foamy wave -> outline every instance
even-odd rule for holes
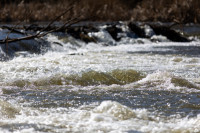
[[[171,73],[164,71],[157,71],[157,72],[150,74],[149,73],[146,77],[139,81],[137,83],[142,86],[150,87],[154,87],[168,90],[177,89],[184,89],[182,88],[191,89],[200,89],[200,87],[196,84],[189,81],[185,79],[175,76]]]
[[[105,114],[115,117],[113,118],[117,118],[119,120],[125,120],[133,118],[138,117],[145,119],[147,119],[147,111],[145,110],[141,110],[137,111],[139,110],[134,111],[131,109],[125,106],[124,106],[117,102],[110,101],[107,101],[103,102],[96,108],[94,110],[95,113]]]
[[[121,133],[130,132],[144,132],[155,133],[153,132],[161,133],[165,132],[168,133],[187,132],[192,133],[196,133],[200,132],[200,115],[192,118],[187,118],[166,117],[152,114],[145,109],[138,109],[134,110],[126,106],[114,101],[103,101],[100,105],[95,105],[97,106],[93,108],[94,105],[84,105],[87,106],[85,110],[81,109],[72,109],[72,113],[69,109],[58,108],[56,109],[42,109],[24,108],[19,115],[16,115],[16,118],[12,119],[5,120],[1,120],[0,122],[6,125],[13,125],[15,130],[19,132],[25,131],[25,126],[27,131],[31,130],[34,132],[44,132],[47,128],[49,132],[84,132],[88,133],[99,132],[117,132]],[[18,127],[14,127],[13,123],[18,123]],[[30,126],[34,124],[36,126]]]

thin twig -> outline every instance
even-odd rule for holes
[[[6,26],[2,26],[2,28],[10,30],[10,31],[7,35],[7,36],[11,35],[9,34],[12,33],[12,32],[20,34],[25,35],[26,33],[19,31],[15,29],[16,27],[11,28],[11,27]]]
[[[62,26],[55,29],[49,31],[42,34],[38,34],[38,37],[42,37],[45,36],[50,33],[62,30],[65,30],[66,29],[66,25],[70,25],[70,26],[75,23],[77,22],[75,21],[79,18],[75,17],[77,18],[73,18],[65,22]]]
[[[70,11],[74,8],[74,5],[76,1],[72,1],[74,2],[70,3],[69,8],[59,15],[54,19],[43,29],[39,32],[39,34],[44,31],[46,30],[55,22],[61,17]]]
[[[0,39],[0,44],[7,44],[9,43],[23,40],[27,40],[36,38],[40,38],[48,34],[56,31],[61,29],[66,26],[66,25],[71,23],[73,21],[77,19],[78,18],[74,18],[66,22],[60,27],[44,33],[41,33],[46,30],[56,21],[62,16],[65,15],[65,14],[73,9],[74,5],[75,2],[73,2],[71,3],[69,8],[59,15],[46,26],[46,27],[36,34],[32,35],[28,35],[24,37],[16,38],[11,38],[11,39],[8,37],[9,35],[14,29],[15,28],[12,28],[10,33],[7,36],[5,39],[1,40]]]
[[[46,30],[55,22],[62,16],[66,14],[67,12],[71,11],[74,7],[74,3],[78,1],[76,1],[71,3],[69,8],[64,11],[64,12],[59,15],[53,20],[44,28],[37,33],[33,35],[28,35],[23,37],[15,38],[10,38],[8,37],[9,33],[7,36],[4,40],[0,40],[0,44],[6,44],[19,41],[24,40],[28,40],[32,39],[39,38],[43,37],[50,33],[55,32],[62,30],[65,30],[74,24],[78,23],[78,22],[86,20],[92,17],[81,19],[80,20],[80,16],[78,16],[67,21],[61,26],[52,30],[44,32]],[[12,32],[14,29],[13,27],[13,29]]]

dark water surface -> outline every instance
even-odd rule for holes
[[[179,114],[183,117],[189,116],[193,117],[197,116],[200,112],[200,96],[198,92],[185,93],[173,91],[151,90],[139,89],[114,89],[116,88],[110,89],[102,89],[100,88],[88,90],[77,90],[62,88],[50,90],[23,90],[19,89],[13,90],[4,90],[5,95],[0,96],[8,100],[15,99],[20,101],[21,104],[26,104],[23,106],[38,108],[53,108],[64,107],[62,108],[78,107],[85,104],[100,103],[107,100],[116,101],[122,104],[131,108],[131,109],[144,108],[148,109],[151,112],[160,112],[164,115],[167,116]],[[30,103],[27,106],[26,103]]]

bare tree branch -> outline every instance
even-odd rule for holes
[[[48,28],[62,16],[64,15],[73,9],[74,7],[75,2],[76,2],[78,1],[73,1],[65,11],[59,15],[54,19],[44,28],[37,33],[33,35],[28,35],[25,33],[19,31],[14,28],[4,27],[6,28],[10,30],[10,31],[5,39],[0,40],[0,44],[6,44],[19,41],[24,40],[28,40],[32,39],[39,38],[43,37],[50,33],[61,30],[61,29],[65,29],[72,25],[81,21],[82,20],[77,17],[73,18],[67,21],[61,26],[52,30],[48,31],[45,31],[49,29]],[[8,37],[11,32],[13,32],[13,31],[20,34],[26,34],[26,36],[17,38],[10,38]]]
[[[12,28],[8,26],[2,26],[3,29],[7,29],[11,31],[7,34],[8,38],[10,34],[14,32],[15,33],[19,34],[26,35],[26,33],[19,31],[15,29],[17,27],[15,26]],[[17,23],[17,25],[18,25],[18,24]]]
[[[56,21],[61,17],[70,11],[74,8],[74,5],[76,1],[74,1],[69,4],[69,8],[59,15],[54,19],[43,29],[38,33],[40,33],[46,30]]]

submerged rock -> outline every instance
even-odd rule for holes
[[[168,39],[175,42],[190,42],[190,40],[182,35],[180,35],[182,34],[175,31],[175,30],[170,28],[170,25],[156,24],[144,24],[144,26],[140,25],[138,25],[138,24],[134,22],[130,22],[128,25],[131,31],[135,33],[138,37],[143,38],[151,38],[151,37],[156,35],[160,35],[164,36]]]
[[[92,42],[96,42],[96,39],[94,37],[90,37],[88,34],[88,33],[93,32],[98,32],[98,29],[95,28],[91,26],[74,26],[76,27],[72,27],[68,28],[66,32],[73,37],[77,39],[79,39],[87,43]]]
[[[183,36],[179,33],[178,34],[175,30],[171,29],[169,28],[171,27],[161,26],[151,26],[154,31],[157,35],[161,35],[165,36],[170,40],[176,42],[190,42],[190,40]]]
[[[80,33],[80,39],[85,42],[87,43],[91,42],[95,42],[96,43],[97,42],[95,38],[94,37],[90,37],[90,36],[86,34]]]
[[[10,59],[19,54],[16,53],[23,52],[24,52],[32,54],[40,54],[44,53],[48,51],[50,47],[50,43],[43,38],[36,38],[32,37],[34,38],[26,39],[22,40],[8,43],[0,43],[0,60],[2,61]],[[5,29],[1,29],[0,32],[0,40],[4,40],[5,38],[14,39],[14,40],[18,38],[24,38],[31,35],[21,34],[24,32],[13,32],[13,33],[9,30]],[[33,35],[35,34],[37,33],[33,33]]]
[[[0,60],[7,60],[14,57],[15,56],[20,54],[17,53],[23,52],[33,54],[41,54],[47,52],[50,46],[48,42],[42,39],[32,39],[30,40],[25,40],[11,43],[7,44],[0,44],[1,53],[0,54],[1,57]]]
[[[123,30],[117,27],[115,26],[117,25],[111,25],[113,26],[109,26],[106,28],[106,32],[107,30],[108,32],[112,37],[115,41],[120,41],[121,37],[118,36],[118,33],[121,33],[122,31]]]
[[[128,26],[132,32],[134,32],[138,37],[145,38],[147,37],[145,33],[145,30],[139,27],[136,23],[132,22],[131,21],[128,25]]]
[[[43,29],[43,27],[42,27],[37,24],[32,24],[28,26],[24,26],[24,29],[27,31],[39,31]]]

